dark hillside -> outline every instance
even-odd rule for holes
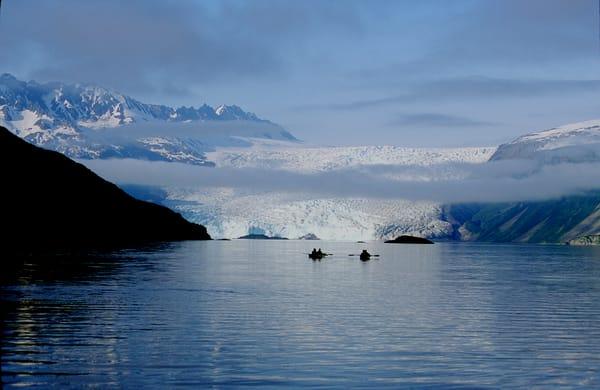
[[[36,248],[60,247],[69,248],[84,248],[90,246],[108,246],[141,242],[183,240],[206,240],[211,238],[203,226],[188,222],[178,214],[162,206],[134,199],[115,185],[101,178],[82,165],[73,161],[59,153],[39,148],[22,140],[0,126],[0,169],[2,181],[0,219],[2,240],[5,247],[18,248],[26,251]]]

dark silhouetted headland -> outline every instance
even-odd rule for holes
[[[2,189],[0,197],[2,241],[6,249],[15,249],[20,252],[51,248],[78,249],[157,241],[198,240],[210,239],[205,227],[188,222],[180,215],[162,206],[134,199],[115,185],[103,179],[82,165],[73,161],[59,153],[39,148],[24,141],[0,126],[0,167],[2,174]]]

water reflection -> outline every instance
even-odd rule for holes
[[[113,326],[115,302],[103,302],[95,289],[101,290],[115,285],[116,280],[125,280],[136,275],[129,274],[132,264],[135,269],[151,273],[157,271],[157,265],[144,261],[144,254],[172,250],[176,244],[161,244],[137,248],[132,255],[131,250],[125,250],[78,255],[68,254],[25,256],[7,256],[3,263],[3,271],[0,277],[0,297],[2,304],[0,312],[0,327],[3,342],[0,351],[0,360],[2,364],[2,379],[4,384],[17,383],[21,385],[44,385],[49,383],[64,385],[71,383],[70,376],[90,376],[89,365],[76,365],[76,359],[65,357],[75,351],[79,351],[81,363],[88,363],[86,352],[99,346],[105,349],[108,360],[114,361],[114,346],[123,338]],[[74,286],[86,287],[82,290],[78,288],[69,291]],[[127,262],[127,270],[122,266]],[[103,378],[102,383],[110,383]]]
[[[416,386],[465,388],[569,385],[589,387],[599,386],[600,318],[600,254],[596,249],[547,246],[440,244],[432,246],[399,246],[368,243],[370,252],[382,254],[380,259],[364,263],[346,254],[358,252],[364,246],[350,243],[319,243],[337,255],[323,262],[311,262],[304,254],[312,248],[310,242],[284,242],[233,241],[229,242],[190,242],[94,255],[88,258],[62,258],[52,264],[44,259],[19,261],[2,276],[2,379],[5,385],[39,384],[77,387],[84,385],[141,387],[202,386],[235,386],[412,387]]]

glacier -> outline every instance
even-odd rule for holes
[[[343,197],[319,197],[309,191],[305,193],[267,193],[243,191],[233,188],[171,189],[167,191],[166,202],[188,218],[206,225],[211,233],[218,237],[237,237],[257,229],[269,235],[296,238],[313,234],[323,239],[350,240],[388,239],[401,234],[406,234],[430,238],[447,239],[461,237],[460,233],[445,214],[445,205],[433,202],[398,199],[362,199]],[[342,170],[352,167],[385,166],[407,168],[400,179],[406,182],[460,179],[466,177],[459,164],[486,164],[503,160],[530,160],[539,166],[550,164],[585,164],[600,162],[600,120],[571,124],[525,135],[498,147],[437,149],[427,148],[407,148],[391,146],[330,147],[310,147],[282,142],[255,140],[250,147],[219,148],[205,155],[216,167],[278,169],[307,173]],[[521,177],[524,172],[518,171],[514,174]],[[533,169],[530,174],[535,174],[537,170]]]
[[[205,225],[214,238],[235,238],[258,230],[266,235],[293,238],[314,235],[322,239],[359,241],[393,238],[402,234],[447,239],[454,235],[454,227],[444,218],[442,205],[434,202],[396,199],[364,199],[339,196],[335,197],[325,197],[316,195],[308,189],[303,193],[254,191],[220,187],[216,188],[167,188],[163,203],[183,214],[187,219]],[[297,172],[307,173],[342,170],[350,167],[387,166],[428,167],[432,169],[416,170],[420,173],[403,180],[439,180],[451,177],[459,178],[463,173],[452,163],[480,164],[486,162],[495,151],[495,147],[439,149],[407,148],[390,146],[338,147],[309,147],[281,142],[256,141],[250,148],[220,148],[207,154],[208,160],[215,164],[215,169],[227,167],[244,168],[282,169]]]

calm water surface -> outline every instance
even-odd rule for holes
[[[444,244],[425,246],[317,242],[319,246],[337,255],[320,262],[309,261],[304,254],[316,243],[289,241],[182,242],[81,260],[61,259],[61,266],[40,266],[35,260],[14,269],[4,269],[1,278],[1,372],[3,385],[133,387],[171,387],[180,386],[226,388],[247,386],[270,387],[409,387],[446,388],[567,387],[600,388],[600,248],[522,245]],[[366,247],[382,258],[364,263],[347,255]]]

